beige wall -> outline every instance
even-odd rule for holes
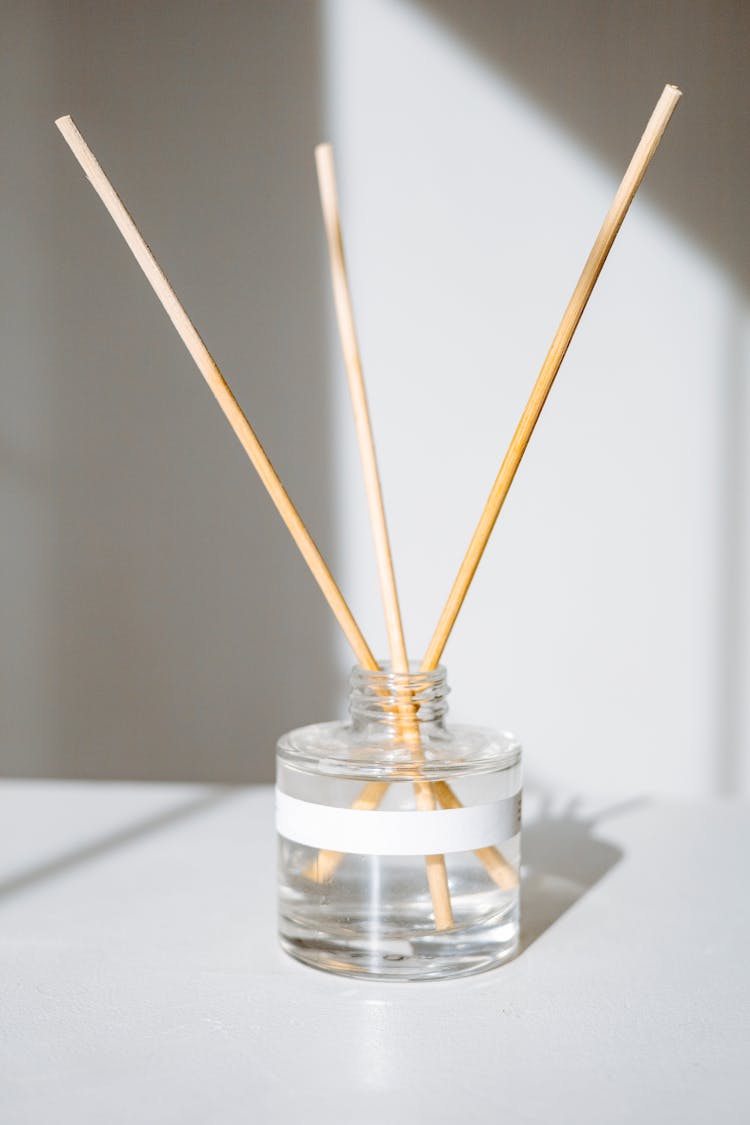
[[[21,775],[243,779],[273,776],[273,739],[284,728],[332,712],[330,617],[235,440],[112,224],[53,126],[54,117],[71,112],[126,201],[248,412],[322,547],[333,553],[329,416],[325,380],[325,313],[312,148],[320,136],[318,15],[314,4],[28,3],[3,4],[1,125],[3,410],[0,415],[2,491],[2,674],[0,678],[0,770]]]

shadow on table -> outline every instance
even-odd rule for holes
[[[582,812],[580,798],[572,798],[564,806],[554,807],[549,795],[543,795],[540,807],[529,823],[524,823],[522,839],[524,875],[521,892],[521,914],[522,922],[521,951],[526,949],[606,875],[622,859],[623,851],[608,840],[602,827],[607,821],[642,804],[644,800],[637,798],[617,804],[594,814]]]
[[[118,830],[102,836],[95,840],[72,849],[39,865],[23,870],[0,881],[0,902],[4,899],[64,874],[88,862],[98,859],[106,854],[164,830],[195,815],[202,813],[239,795],[241,788],[222,786],[210,786],[198,796],[138,820]]]

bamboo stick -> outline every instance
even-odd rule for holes
[[[612,245],[681,95],[681,90],[668,84],[662,92],[595,241],[540,371],[491,491],[421,665],[421,671],[430,671],[437,667],[499,514],[551,388]]]
[[[668,84],[661,95],[632,158],[583,269],[521,418],[432,639],[421,664],[421,671],[433,671],[438,664],[488,540],[557,373],[612,245],[681,95],[681,90]],[[517,882],[516,874],[496,847],[480,849],[475,853],[498,885],[504,888],[511,876]],[[436,791],[443,807],[459,807],[460,803],[447,782],[437,782]],[[319,874],[321,880],[331,878],[341,857],[329,852],[326,861],[320,863]],[[367,807],[376,807],[386,790],[374,790],[375,782],[364,787],[360,799],[376,802]]]
[[[258,474],[317,582],[361,665],[373,672],[378,665],[332,575],[227,383],[134,222],[71,117],[63,116],[54,122],[57,126],[135,257]],[[338,853],[327,853],[330,861]],[[384,787],[375,805],[381,800]],[[322,867],[328,870],[324,859]]]
[[[392,666],[394,673],[408,675],[409,667],[370,415],[354,318],[353,305],[345,260],[332,145],[323,143],[315,148],[315,156],[321,202],[327,238],[335,309],[350,394],[363,473]],[[444,855],[425,856],[428,881],[438,930],[448,929],[454,924]],[[421,760],[421,744],[413,704],[406,699],[401,709],[403,734],[417,761]],[[424,781],[414,780],[416,807],[426,811],[436,809],[437,803],[433,787]],[[318,875],[330,869],[335,853],[328,853],[328,858],[320,856],[313,862]]]
[[[377,669],[378,665],[329,569],[226,381],[128,212],[71,118],[65,115],[55,122],[60,131],[129,247],[244,449],[319,586],[361,665],[371,670]]]
[[[326,143],[314,148],[321,202],[328,247],[334,303],[363,473],[392,666],[395,672],[408,674],[409,669],[381,484],[354,316],[351,294],[345,260],[332,146]]]

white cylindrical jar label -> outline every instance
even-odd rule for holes
[[[504,842],[519,833],[521,825],[521,792],[493,802],[454,809],[389,811],[344,808],[310,802],[290,796],[276,788],[276,821],[278,833],[287,840],[313,848],[353,854],[376,855],[431,855],[475,850]]]

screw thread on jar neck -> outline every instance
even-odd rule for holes
[[[360,729],[373,724],[394,730],[403,723],[404,708],[408,707],[412,718],[421,726],[443,726],[448,707],[447,697],[449,693],[445,669],[442,665],[430,672],[420,672],[418,665],[411,666],[409,674],[391,672],[390,663],[384,662],[379,670],[371,671],[358,666],[353,669],[350,678],[349,708],[354,728]]]

